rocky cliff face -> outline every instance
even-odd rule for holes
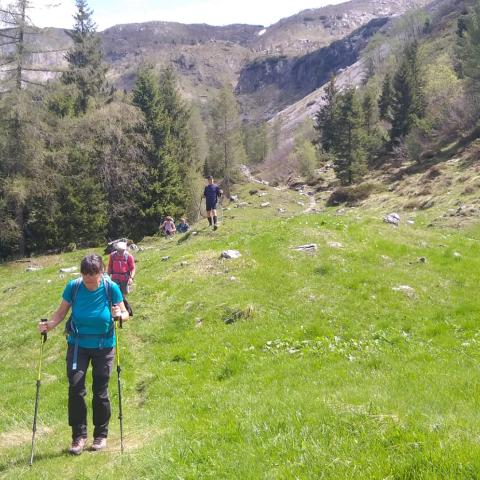
[[[269,119],[274,113],[304,97],[328,81],[332,74],[348,67],[358,60],[359,54],[366,45],[369,38],[388,22],[388,18],[378,18],[371,21],[351,34],[347,38],[333,42],[332,44],[297,58],[289,58],[285,55],[279,56],[270,56],[262,59],[258,59],[244,67],[240,73],[236,92],[242,100],[250,96],[269,98],[268,104],[264,103],[264,116]]]

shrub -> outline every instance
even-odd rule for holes
[[[344,203],[348,205],[353,205],[363,200],[367,199],[372,192],[379,191],[378,185],[371,183],[364,183],[356,186],[342,187],[337,188],[330,196],[327,202],[327,206],[332,206]]]

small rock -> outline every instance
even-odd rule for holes
[[[410,226],[411,225],[415,224],[414,220],[407,220],[407,222]]]
[[[203,319],[198,317],[196,318],[195,319],[195,327],[198,328],[202,326],[203,324]]]
[[[458,259],[462,257],[462,255],[458,252],[454,252],[453,255],[453,257]]]
[[[170,256],[165,256],[160,260],[164,261],[168,261],[170,258]]]
[[[181,263],[180,261],[180,266],[185,267],[183,266],[188,266],[188,262],[186,261],[182,261]]]
[[[415,295],[415,290],[411,287],[407,285],[398,285],[400,286],[393,287],[392,290],[404,293],[406,296],[411,297]]]
[[[237,202],[238,200],[238,196],[234,195],[231,195],[230,197],[230,201],[233,202]]]
[[[235,276],[231,276],[230,279],[230,281],[236,281],[237,280]]]
[[[64,268],[62,268],[58,271],[61,273],[71,273],[77,270],[78,267],[74,266],[70,267]]]
[[[239,258],[242,256],[240,252],[236,250],[226,250],[221,253],[221,258],[230,259],[234,259]]]
[[[277,209],[279,213],[285,213],[286,211],[286,209],[284,208],[279,208]]]
[[[297,201],[296,203],[301,206],[305,206],[305,203],[301,201]]]
[[[306,251],[308,252],[317,250],[318,247],[317,244],[305,244],[307,245],[303,245],[296,247],[292,247],[297,251]]]
[[[337,210],[335,214],[338,216],[344,215],[346,211],[346,209],[342,208],[341,208]]]
[[[198,235],[198,232],[196,231],[192,231],[191,235],[194,236]]]
[[[384,222],[398,226],[400,222],[400,217],[398,213],[391,213],[384,217]]]
[[[419,257],[418,261],[421,263],[425,263],[423,264],[427,263],[427,261],[426,257]]]
[[[332,248],[343,248],[343,244],[339,242],[335,242],[331,241],[333,242],[328,242],[328,246]]]
[[[52,282],[52,281],[50,278],[47,282],[47,284],[51,284]]]
[[[270,202],[263,202],[265,203],[261,203],[260,206],[261,207],[263,208],[270,207],[271,203],[270,205]]]
[[[135,252],[139,251],[139,247],[135,244],[133,243],[129,245],[129,248],[130,250]]]
[[[38,266],[29,266],[31,267],[27,267],[25,271],[28,272],[33,272],[37,271],[42,270],[42,267]]]

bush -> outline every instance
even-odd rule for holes
[[[364,183],[356,186],[342,187],[338,188],[332,193],[327,202],[327,206],[333,206],[338,205],[344,203],[348,205],[354,205],[363,200],[367,199],[372,192],[379,191],[378,185],[371,183]]]

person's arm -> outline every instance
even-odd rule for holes
[[[39,322],[38,326],[40,333],[52,331],[65,317],[69,310],[71,305],[65,300],[63,300],[58,308],[54,313],[49,321],[45,322]]]
[[[111,276],[113,272],[113,261],[112,254],[109,255],[109,260],[107,270],[107,274]]]
[[[130,269],[130,275],[129,273],[128,283],[130,284],[132,283],[136,273],[136,268],[134,259],[132,255],[129,255],[128,261]]]

